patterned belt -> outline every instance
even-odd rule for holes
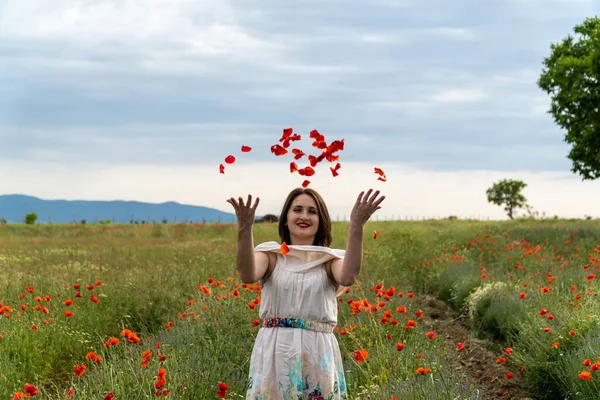
[[[312,321],[296,318],[268,318],[264,319],[262,327],[270,328],[275,327],[296,328],[309,330],[313,331],[322,332],[332,333],[336,327],[327,323],[323,323]]]

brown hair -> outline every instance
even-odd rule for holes
[[[312,245],[319,246],[329,247],[332,241],[331,226],[331,221],[329,213],[323,198],[314,190],[310,188],[296,188],[290,192],[283,206],[279,221],[279,234],[282,242],[289,244],[291,244],[291,238],[289,229],[287,225],[287,214],[291,206],[294,199],[301,194],[307,194],[313,198],[317,206],[317,211],[319,218],[319,226]]]

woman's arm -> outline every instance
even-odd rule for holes
[[[340,285],[347,287],[353,285],[359,274],[362,267],[363,255],[363,247],[364,225],[376,210],[380,209],[380,204],[385,199],[385,195],[376,200],[380,191],[376,191],[370,199],[372,189],[369,190],[363,200],[364,191],[360,193],[354,206],[351,215],[346,251],[343,259],[337,259],[332,262],[332,273],[335,279]]]
[[[241,197],[239,197],[239,203],[233,198],[226,200],[232,205],[235,210],[238,222],[238,235],[236,257],[236,270],[239,272],[240,278],[244,283],[254,283],[264,276],[269,266],[269,257],[265,252],[254,252],[253,230],[255,211],[259,202],[259,197],[251,208],[251,195],[248,195],[248,200],[245,205]]]

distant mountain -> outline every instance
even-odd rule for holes
[[[71,200],[46,200],[24,195],[0,195],[0,219],[4,218],[10,223],[18,223],[23,221],[26,214],[35,211],[38,215],[38,223],[71,223],[75,221],[80,222],[85,219],[87,223],[93,223],[102,220],[110,220],[115,223],[130,223],[131,220],[139,222],[146,221],[151,223],[155,221],[159,223],[165,218],[170,222],[203,222],[230,222],[235,221],[235,214],[223,212],[215,209],[199,206],[185,205],[174,202],[169,202],[157,204],[132,201],[93,201]]]

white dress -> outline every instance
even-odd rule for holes
[[[256,246],[255,251],[272,252],[277,254],[276,266],[262,288],[259,315],[263,322],[256,338],[251,357],[246,399],[259,400],[293,399],[320,400],[347,399],[347,391],[340,349],[333,331],[337,323],[338,297],[346,288],[340,287],[337,292],[328,277],[324,266],[325,262],[337,258],[343,259],[346,251],[311,245],[288,245],[290,251],[285,256],[281,254],[279,243],[272,241]]]

